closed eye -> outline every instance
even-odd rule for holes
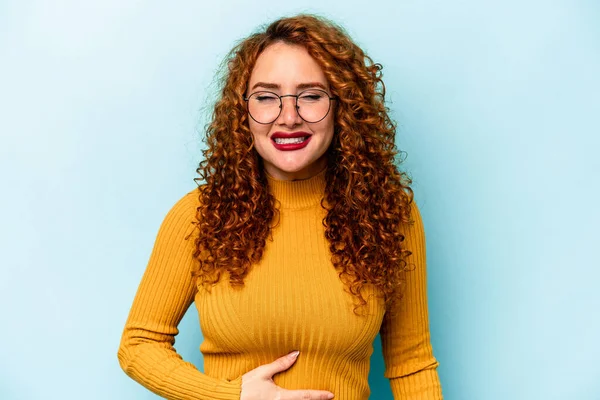
[[[299,97],[301,99],[299,100],[311,102],[318,101],[324,97],[323,95],[316,93],[312,93],[310,94],[304,94]]]
[[[252,99],[256,100],[258,102],[263,103],[276,102],[278,101],[278,97],[274,95],[270,94],[258,94],[254,96],[252,96]]]

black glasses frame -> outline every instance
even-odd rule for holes
[[[248,96],[243,98],[246,102],[247,108],[248,113],[253,120],[258,123],[265,125],[270,124],[277,120],[281,114],[283,106],[282,98],[289,97],[295,97],[295,108],[298,115],[301,119],[308,123],[317,123],[321,121],[326,118],[329,113],[331,109],[331,100],[336,100],[339,98],[330,96],[326,91],[319,89],[309,89],[303,91],[296,95],[289,94],[281,96],[274,92],[261,90],[252,93]],[[299,111],[300,106],[298,106],[298,98],[306,92],[310,92],[318,91],[324,93],[329,100],[327,113],[320,120],[314,121],[309,121],[303,118]],[[276,117],[270,122],[261,122],[255,119],[252,115],[249,110],[249,100],[255,93],[268,93],[273,95],[279,98],[279,108],[280,110]]]

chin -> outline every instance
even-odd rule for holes
[[[272,159],[271,164],[275,167],[286,172],[297,172],[302,170],[306,168],[311,163],[306,160],[289,159],[283,158],[277,158],[273,160]]]
[[[273,164],[276,168],[286,173],[295,173],[300,172],[306,169],[307,166],[303,165],[299,166],[285,166],[281,165]]]

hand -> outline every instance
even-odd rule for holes
[[[242,376],[241,393],[240,400],[321,400],[332,399],[334,396],[331,392],[318,390],[286,390],[275,385],[272,379],[273,375],[286,370],[292,366],[296,360],[299,352],[293,352],[285,356],[279,358],[269,364],[262,365],[248,372]]]

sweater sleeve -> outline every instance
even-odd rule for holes
[[[198,191],[194,190],[182,197],[167,214],[159,229],[149,261],[133,302],[122,336],[118,352],[118,359],[121,367],[127,375],[153,392],[167,399],[195,399],[239,400],[241,390],[241,376],[230,381],[213,378],[202,373],[192,364],[183,360],[173,347],[178,330],[177,326],[194,299],[196,288],[190,272],[194,262],[193,254],[194,246],[194,235],[185,238],[197,228],[192,223],[195,214]]]
[[[380,332],[384,361],[386,366],[384,376],[389,379],[393,395],[395,400],[443,400],[442,392],[437,370],[439,364],[434,356],[430,339],[426,289],[426,255],[425,236],[421,216],[417,205],[413,202],[411,206],[411,217],[415,224],[406,225],[404,232],[406,248],[413,253],[406,258],[411,270],[405,273],[405,286],[402,297],[395,303],[393,312],[386,312]]]

